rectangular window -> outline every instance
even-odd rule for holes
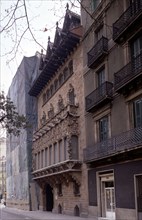
[[[105,81],[105,68],[100,68],[102,69],[97,72],[98,80],[98,87],[102,85]]]
[[[44,150],[42,150],[41,153],[41,168],[45,167],[44,166]]]
[[[136,69],[141,68],[142,58],[142,36],[139,36],[138,38],[134,40],[131,44],[131,55],[132,63],[134,70],[138,70]]]
[[[49,148],[49,165],[53,164],[52,163],[52,145],[50,145]]]
[[[60,140],[59,143],[59,162],[63,161],[63,151],[62,140]]]
[[[45,167],[49,166],[48,165],[48,148],[46,148],[45,151]]]
[[[57,143],[55,143],[54,146],[54,162],[55,164],[58,163],[58,152]]]
[[[133,103],[133,107],[134,111],[133,110],[134,118],[134,127],[142,127],[142,98],[139,99],[134,101]]]
[[[38,152],[38,169],[42,168],[39,166],[41,166],[40,163],[40,152]]]
[[[108,117],[106,116],[102,118],[99,120],[99,136],[100,142],[103,141],[107,140],[108,138]]]
[[[67,160],[68,158],[68,157],[67,154],[68,156],[67,149],[67,138],[65,136],[64,141],[64,160]]]

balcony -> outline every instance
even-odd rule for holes
[[[104,37],[102,37],[94,46],[88,53],[88,64],[87,64],[89,68],[95,68],[104,58],[108,53],[108,39]]]
[[[86,103],[86,111],[88,112],[92,112],[96,110],[96,108],[100,107],[106,104],[112,100],[112,90],[113,84],[110,82],[107,81],[105,82],[99,87],[90,94],[85,98],[86,102],[85,105]]]
[[[119,43],[123,41],[129,37],[129,35],[133,33],[137,26],[137,30],[141,25],[142,11],[142,0],[135,0],[127,9],[119,18],[113,25],[113,40],[118,43]]]
[[[142,148],[142,127],[138,127],[140,128],[136,128],[123,133],[115,137],[108,139],[107,140],[96,144],[92,147],[87,147],[89,148],[84,149],[83,156],[84,154],[84,160],[86,163],[96,161],[101,159],[110,157],[129,151],[133,150],[137,148]]]
[[[141,74],[142,76],[142,53],[139,55],[135,58],[134,57],[130,63],[129,63],[116,73],[114,75],[114,90],[117,92],[121,93],[122,90],[127,87],[135,81],[136,81]]]

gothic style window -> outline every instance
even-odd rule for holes
[[[44,92],[43,97],[43,104],[45,104],[46,100],[46,94]]]
[[[72,135],[71,140],[71,147],[72,155],[72,159],[76,159],[74,160],[78,159],[79,155],[79,154],[78,150],[79,152],[78,145],[78,136],[74,135]]]
[[[58,163],[58,146],[56,142],[54,145],[54,164]]]
[[[58,88],[58,80],[56,79],[54,83],[55,92]]]
[[[69,73],[69,75],[72,75],[73,73],[73,63],[72,59],[69,63],[68,67]]]
[[[52,84],[50,87],[50,92],[51,96],[52,96],[54,92],[54,88]]]
[[[64,82],[68,77],[68,68],[66,67],[63,72],[64,78]]]
[[[61,139],[59,142],[59,162],[63,161],[63,141]]]
[[[50,92],[49,88],[46,92],[46,99],[48,100],[50,97]]]
[[[64,140],[64,160],[67,160],[68,156],[67,158],[67,137],[65,137]]]
[[[50,145],[49,148],[49,165],[53,164],[52,163],[52,145]]]
[[[60,74],[59,77],[59,85],[60,87],[63,83],[63,74]]]

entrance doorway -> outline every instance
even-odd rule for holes
[[[100,202],[101,216],[109,219],[110,220],[115,220],[115,195],[114,182],[114,178],[112,174],[110,175],[111,174],[107,175],[100,176]]]
[[[46,211],[52,211],[53,207],[53,189],[48,183],[46,186]]]
[[[106,185],[105,190],[105,202],[106,212],[105,210],[106,214],[106,217],[110,219],[115,219],[115,208],[114,193],[114,187],[107,187]],[[111,183],[112,185],[112,182]]]
[[[142,175],[138,175],[135,177],[136,185],[135,183],[135,188],[136,194],[135,192],[136,196],[136,200],[137,214],[137,219],[140,220],[142,219]]]

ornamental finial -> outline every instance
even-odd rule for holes
[[[69,10],[69,4],[67,2],[66,7],[66,9]]]

